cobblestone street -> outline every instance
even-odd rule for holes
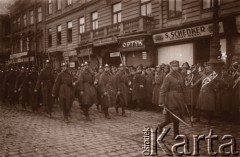
[[[20,107],[14,109],[4,106],[0,106],[0,156],[5,157],[9,156],[14,157],[38,157],[59,156],[63,157],[78,156],[83,157],[87,156],[92,157],[113,157],[122,156],[120,157],[142,156],[143,144],[143,129],[146,127],[151,127],[155,128],[156,124],[162,121],[163,117],[161,114],[149,111],[136,112],[132,110],[127,110],[127,117],[117,116],[113,109],[110,110],[111,119],[105,119],[103,114],[97,112],[95,105],[92,107],[90,113],[92,120],[91,122],[85,121],[83,115],[78,106],[73,106],[71,116],[70,123],[65,123],[62,119],[62,115],[57,105],[55,105],[55,112],[52,119],[50,119],[42,112],[38,114],[34,114],[29,111],[24,111],[20,109]],[[219,135],[221,140],[223,134],[230,134],[237,138],[237,148],[239,151],[240,130],[240,126],[232,123],[214,121],[213,126],[209,126],[202,123],[194,125],[194,129],[188,129],[182,124],[180,124],[180,132],[188,136],[191,144],[192,135],[198,135],[202,134],[207,136],[209,133],[209,129],[213,129],[215,134]],[[172,138],[172,129],[169,135],[165,138],[166,143],[170,145],[174,142]],[[207,149],[207,143],[202,142],[200,154],[203,154]],[[159,149],[158,155],[163,156],[159,147]]]

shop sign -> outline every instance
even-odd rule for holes
[[[23,62],[23,59],[22,58],[18,58],[17,61],[17,63],[19,63]]]
[[[30,57],[30,61],[34,61],[34,57]]]
[[[116,43],[117,42],[117,38],[115,37],[108,37],[110,38],[99,39],[95,41],[93,41],[93,45],[95,46],[99,46],[109,44]]]
[[[120,52],[112,52],[114,53],[110,53],[110,57],[119,57],[120,56]]]
[[[77,55],[76,50],[71,50],[73,51],[67,51],[63,53],[63,57],[68,56],[73,56]]]
[[[22,56],[28,55],[27,54],[27,52],[21,52],[23,53],[18,53],[10,55],[10,59],[19,58]]]
[[[23,62],[28,62],[29,60],[29,58],[23,58]]]
[[[79,57],[92,55],[93,54],[92,49],[91,47],[88,48],[80,49],[80,53],[78,55]]]
[[[204,36],[212,35],[213,33],[213,28],[212,24],[205,24],[207,25],[202,25],[194,27],[185,28],[185,29],[176,30],[168,32],[157,34],[153,35],[153,39],[154,43],[161,43],[173,41],[185,39],[187,39]],[[221,21],[219,24],[219,33],[223,33],[223,25]]]
[[[130,39],[122,41],[120,41],[120,49],[121,53],[123,51],[125,51],[140,50],[145,49],[145,39],[143,38],[136,38],[134,39]]]

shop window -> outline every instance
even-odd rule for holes
[[[92,16],[92,30],[98,29],[98,12],[93,12],[91,18]]]
[[[62,8],[62,0],[57,0],[56,2],[57,10],[61,10]]]
[[[168,8],[169,6],[168,10],[168,14],[169,18],[181,16],[182,14],[182,0],[168,0],[168,5],[169,3]]]
[[[34,24],[34,13],[32,9],[30,12],[30,23],[31,25]]]
[[[67,23],[67,42],[72,42],[72,21],[71,21]]]
[[[141,15],[143,16],[147,16],[151,17],[152,13],[152,7],[151,0],[141,0]]]
[[[38,7],[37,11],[38,13],[38,22],[41,22],[42,20],[42,7]]]
[[[61,25],[58,25],[57,28],[57,45],[60,45],[61,43],[61,33],[62,29],[61,31]]]
[[[80,34],[85,32],[85,19],[86,18],[82,17],[80,18],[79,19],[79,32]]]
[[[214,7],[214,0],[203,0],[202,3],[203,10],[204,9],[208,9]],[[221,1],[219,0],[218,1],[218,5],[220,5]]]
[[[52,14],[52,0],[48,0],[48,14]]]
[[[50,27],[48,30],[48,47],[51,47],[52,45],[52,29]]]
[[[113,7],[113,22],[114,24],[117,23],[121,22],[121,17],[122,7],[121,3],[116,3],[118,4],[114,4]]]

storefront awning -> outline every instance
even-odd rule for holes
[[[76,56],[77,54],[76,50],[73,50],[69,51],[63,52],[63,57],[70,56]]]

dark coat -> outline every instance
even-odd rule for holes
[[[176,115],[181,118],[183,118],[186,110],[185,109],[186,100],[185,102],[184,83],[184,79],[181,73],[177,71],[173,71],[166,75],[166,77],[165,77],[162,85],[160,90],[159,103],[160,104],[165,104],[166,108],[168,109]],[[175,117],[170,114],[170,119],[173,121],[178,121]]]
[[[215,79],[214,79],[209,83],[203,86],[204,85],[202,85],[199,96],[196,108],[201,110],[210,111],[214,111],[216,108],[216,92],[218,88],[219,90],[219,86],[222,82],[218,75]],[[202,80],[204,80],[207,76],[205,75]]]
[[[153,84],[154,78],[153,74],[147,74],[145,78],[146,78],[146,89],[145,87],[146,91],[146,97],[145,98],[146,102],[151,103],[152,103],[153,93],[153,89],[154,85]],[[150,105],[149,103],[148,105]]]
[[[112,73],[110,72],[108,72],[104,71],[101,75],[99,79],[99,86],[101,97],[101,102],[103,107],[110,107],[115,105],[116,101],[116,91],[114,90],[113,83],[113,78],[114,78]],[[105,91],[107,94],[108,95],[104,95]]]
[[[153,83],[154,85],[153,90],[152,103],[156,105],[158,105],[159,101],[159,92],[164,79],[165,75],[164,73],[158,73],[154,78]]]
[[[115,77],[116,79],[116,88],[117,88],[116,90],[120,92],[120,95],[118,95],[119,102],[119,106],[128,106],[128,81],[129,81],[128,79],[128,75],[126,74],[125,73],[123,70],[119,70],[116,75]]]
[[[54,77],[54,72],[52,68],[50,67],[45,67],[40,73],[37,81],[35,89],[37,89],[37,90],[41,89],[42,92],[42,94],[43,100],[45,105],[49,105],[53,103],[52,94],[51,96],[52,92],[52,88],[55,80]],[[41,85],[41,88],[40,87]]]
[[[73,81],[73,77],[69,71],[67,70],[65,70],[60,73],[59,74],[56,79],[53,87],[52,94],[54,95],[58,95],[59,98],[67,99],[66,101],[69,102],[73,102],[74,98],[74,90]],[[61,100],[63,99],[59,99]]]
[[[146,94],[145,90],[146,80],[144,75],[137,73],[136,73],[133,78],[133,96],[132,94],[133,100],[143,100],[145,98]]]
[[[85,70],[81,73],[78,81],[78,86],[80,87],[78,87],[80,92],[82,91],[85,93],[82,95],[80,95],[80,103],[83,105],[90,105],[97,104],[97,97],[96,90],[94,86],[94,82],[95,78],[94,73],[93,73],[89,70],[85,69],[87,70]]]

